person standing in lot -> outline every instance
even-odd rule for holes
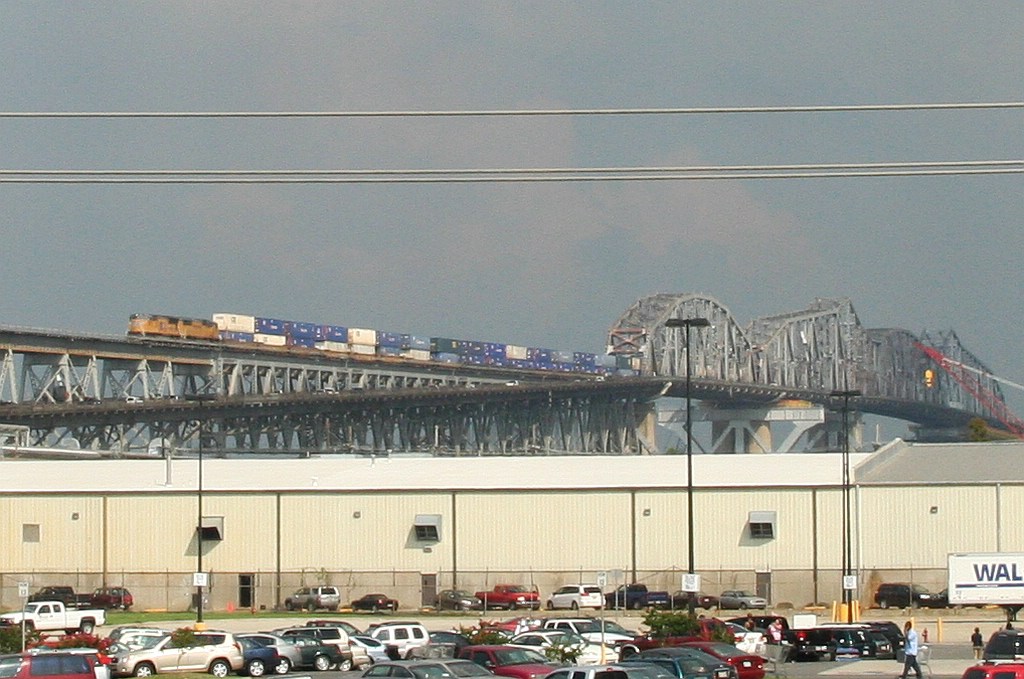
[[[975,627],[971,639],[975,659],[981,659],[984,643],[983,638],[978,627]]]
[[[913,628],[912,622],[908,620],[904,625],[905,645],[904,649],[905,657],[903,670],[900,679],[906,679],[910,669],[913,668],[916,674],[916,679],[922,679],[922,673],[917,660],[918,650],[918,634]]]

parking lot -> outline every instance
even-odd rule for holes
[[[975,626],[987,637],[1006,623],[1002,613],[999,609],[950,609],[946,610],[917,610],[913,620],[923,638],[927,631],[928,641],[921,644],[929,646],[931,655],[924,673],[942,677],[960,677],[967,667],[974,663],[969,637]],[[417,620],[431,630],[454,630],[476,626],[482,620],[500,620],[516,616],[504,611],[490,611],[486,613],[441,615],[430,612],[403,611],[396,614],[316,614],[317,618],[336,617],[363,629],[374,623],[401,620]],[[859,677],[898,677],[903,665],[892,660],[838,660],[834,662],[812,662],[786,663],[783,674],[793,678],[820,676]],[[233,632],[249,632],[262,631],[298,624],[295,617],[284,618],[240,616],[231,618],[208,620],[208,627]],[[864,612],[863,619],[891,620],[901,626],[910,616],[909,611],[872,609]],[[632,630],[642,626],[642,614],[635,612],[608,611],[605,617]],[[324,679],[350,679],[360,676],[361,672],[341,672],[330,671],[312,673]],[[159,625],[170,629],[182,626],[181,621]],[[732,612],[723,612],[722,617],[732,617]],[[552,614],[540,611],[538,618]],[[825,622],[822,616],[818,622]]]

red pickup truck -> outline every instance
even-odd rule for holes
[[[499,608],[513,610],[520,608],[532,609],[536,610],[540,608],[540,601],[539,594],[536,589],[530,590],[523,586],[511,584],[499,584],[494,586],[492,590],[476,592],[475,596],[479,598],[483,603],[485,610],[489,608]]]

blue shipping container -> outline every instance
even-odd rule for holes
[[[381,331],[378,334],[378,346],[387,347],[408,348],[408,334]]]
[[[246,342],[254,342],[254,335],[250,333],[231,331],[220,331],[220,338],[225,341]]]
[[[317,339],[323,341],[331,341],[345,343],[348,341],[348,328],[334,325],[322,325],[317,328]]]
[[[315,348],[316,339],[312,336],[308,337],[298,337],[289,335],[287,339],[287,346],[310,348]]]
[[[294,338],[299,338],[317,340],[317,330],[318,326],[312,323],[302,322],[286,322],[285,327],[287,334]]]
[[[286,334],[285,326],[286,322],[283,320],[257,317],[255,320],[255,333],[275,335],[282,335]]]
[[[409,344],[408,348],[420,350],[431,350],[431,339],[428,337],[409,335]]]
[[[434,352],[431,356],[432,360],[444,363],[462,363],[462,357],[456,353],[446,352]]]

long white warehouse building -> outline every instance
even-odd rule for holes
[[[298,586],[335,584],[351,599],[368,592],[385,592],[410,607],[431,604],[436,590],[452,587],[477,591],[502,582],[538,587],[542,598],[562,584],[595,581],[600,572],[614,581],[640,581],[655,589],[677,590],[688,565],[686,457],[681,455],[626,457],[387,458],[211,459],[199,460],[3,460],[0,464],[0,517],[6,548],[0,551],[0,608],[19,606],[18,585],[70,584],[82,592],[103,585],[125,585],[135,594],[137,608],[184,609],[194,605],[193,573],[201,566],[211,576],[208,607],[274,607]],[[851,454],[852,562],[865,606],[879,581],[913,581],[938,590],[944,586],[947,553],[1024,550],[1024,522],[1015,520],[1024,501],[1024,443],[914,444],[896,441],[873,453]],[[827,603],[840,598],[843,539],[843,471],[841,454],[694,455],[694,559],[705,593],[740,587],[761,592],[775,605]]]

